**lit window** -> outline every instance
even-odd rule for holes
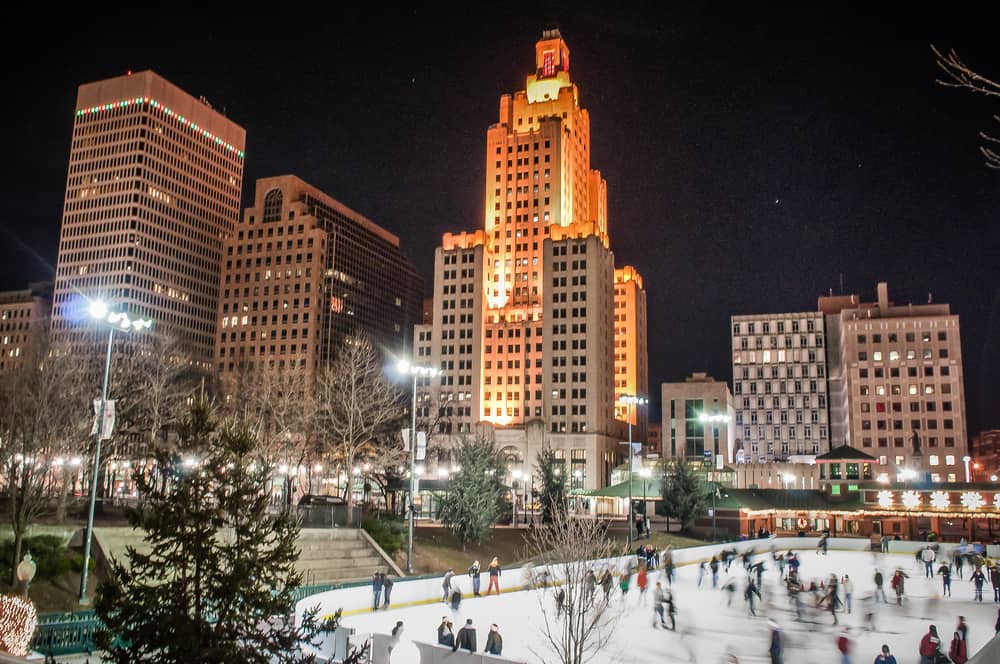
[[[954,465],[955,463],[955,456],[953,455],[946,455],[945,458],[945,465]]]
[[[881,361],[882,359],[882,352],[880,351],[874,351],[872,355],[873,357],[873,361]]]
[[[934,466],[940,465],[939,464],[939,459],[938,455],[930,455],[929,460],[929,465]]]
[[[899,360],[899,355],[898,351],[892,350],[894,351],[889,351],[889,359],[890,361],[894,361]]]

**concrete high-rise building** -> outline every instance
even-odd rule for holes
[[[219,330],[216,345],[216,367],[222,380],[230,379],[245,371],[302,367],[309,373],[332,358],[343,339],[362,332],[371,337],[377,346],[393,354],[409,354],[414,324],[420,322],[423,304],[422,282],[414,267],[401,252],[399,239],[367,218],[293,175],[258,179],[254,202],[224,242],[224,264],[220,283]]]
[[[78,90],[55,280],[51,328],[55,338],[73,342],[94,329],[87,320],[88,299],[105,299],[112,309],[154,320],[154,331],[175,337],[194,360],[209,367],[215,344],[222,239],[230,233],[239,213],[244,162],[245,130],[211,107],[204,98],[195,98],[152,71],[146,71],[81,85]]]
[[[19,364],[19,360],[27,350],[27,346],[36,340],[49,324],[51,310],[52,282],[31,283],[27,289],[21,290],[0,292],[0,372],[10,371]]]
[[[953,482],[965,480],[963,458],[968,452],[959,316],[951,313],[948,304],[896,305],[889,300],[887,283],[877,284],[877,302],[842,309],[839,314],[840,360],[844,377],[841,400],[846,405],[849,423],[845,443],[879,458],[879,473],[893,480],[907,479],[910,470],[935,481]]]
[[[716,380],[703,372],[696,372],[682,382],[663,383],[661,387],[662,421],[662,458],[667,459],[682,457],[690,460],[711,462],[713,466],[736,462],[736,441],[737,437],[736,412],[733,397],[726,382]]]
[[[830,449],[828,410],[826,336],[824,316],[817,312],[787,313],[732,316],[733,393],[737,434],[736,448],[743,451],[746,461],[765,461],[786,460],[793,456],[822,454]]]
[[[616,418],[617,396],[645,392],[648,380],[646,370],[645,297],[641,275],[631,266],[616,271],[607,231],[607,186],[590,162],[590,120],[569,73],[569,49],[558,30],[547,30],[535,46],[535,69],[526,78],[525,89],[500,97],[499,120],[487,130],[485,157],[485,214],[481,231],[445,235],[436,253],[432,323],[418,326],[414,333],[415,361],[441,368],[445,373],[433,382],[418,381],[418,417],[434,424],[437,435],[469,433],[480,423],[487,424],[511,465],[529,473],[538,449],[549,444],[561,458],[568,459],[574,486],[597,487],[608,483],[611,470],[628,451],[622,444],[625,423]],[[634,408],[636,421],[644,429],[645,407]]]

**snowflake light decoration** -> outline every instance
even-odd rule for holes
[[[961,502],[965,508],[971,510],[976,510],[983,506],[985,503],[980,493],[972,491],[968,491],[962,493]]]
[[[893,492],[888,490],[880,490],[877,495],[878,502],[881,507],[886,508],[891,507],[893,500]],[[997,496],[1000,497],[1000,494]]]
[[[944,491],[933,491],[930,497],[930,504],[936,509],[947,509],[950,505],[950,497],[948,493]]]
[[[905,508],[910,509],[918,507],[920,503],[920,494],[914,490],[910,490],[902,492],[901,500]]]

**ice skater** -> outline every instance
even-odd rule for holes
[[[641,566],[637,575],[637,584],[639,591],[639,601],[640,605],[645,606],[646,598],[646,593],[648,585],[648,578],[646,566]]]
[[[475,560],[472,565],[468,569],[468,574],[472,580],[473,593],[475,597],[480,597],[480,564],[478,560]]]
[[[449,568],[444,575],[442,579],[442,586],[443,596],[442,601],[447,604],[450,601],[451,593],[451,582],[454,572],[452,568]]]
[[[737,589],[736,580],[731,577],[727,577],[723,584],[722,589],[723,592],[727,593],[727,607],[731,607],[732,605],[733,598]]]
[[[882,644],[881,653],[874,659],[874,664],[897,664],[896,658],[891,654],[889,646],[886,644]]]
[[[901,605],[904,596],[905,588],[905,580],[908,576],[901,568],[897,568],[891,580],[891,586],[895,592],[897,601],[897,605]]]
[[[494,557],[488,567],[489,581],[487,595],[495,588],[497,595],[500,595],[499,578],[501,575],[501,569],[497,557]]]
[[[971,582],[974,584],[975,591],[974,600],[977,601],[982,602],[983,587],[986,579],[981,569],[977,568],[970,577]]]
[[[712,585],[713,589],[718,587],[718,575],[720,563],[718,556],[713,556],[710,561],[709,566],[712,576]]]
[[[761,597],[760,592],[754,581],[753,576],[748,576],[746,586],[744,593],[744,597],[747,602],[749,611],[752,616],[757,617],[754,600],[755,595],[759,601]]]
[[[390,604],[390,597],[394,582],[391,577],[381,572],[381,577],[383,585],[383,602],[382,609],[388,609]]]
[[[374,572],[372,579],[373,603],[373,611],[377,610],[380,605],[381,595],[384,584],[379,572]]]
[[[876,599],[881,596],[883,603],[888,603],[883,585],[884,581],[884,578],[881,570],[876,569],[873,579],[875,584],[875,597]]]
[[[942,596],[951,596],[951,571],[949,565],[942,563],[938,569],[938,573],[942,578]]]
[[[853,644],[849,637],[849,628],[845,626],[841,631],[841,632],[837,639],[837,649],[841,656],[840,658],[841,664],[851,664],[851,652],[853,649]]]
[[[670,624],[669,629],[672,631],[676,631],[676,623],[675,619],[676,613],[676,606],[672,590],[667,590],[664,594],[664,605],[666,614],[669,618]]]
[[[653,595],[654,609],[654,614],[653,625],[654,629],[658,625],[665,628],[667,627],[664,617],[665,605],[666,597],[664,591],[660,582],[657,582],[655,586]]]
[[[768,623],[771,631],[770,638],[769,653],[771,660],[771,664],[783,664],[784,637],[782,631],[778,624],[774,620],[769,620]]]

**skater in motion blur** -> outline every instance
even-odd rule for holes
[[[771,664],[782,664],[783,660],[784,639],[782,631],[776,622],[769,620],[768,623],[771,630],[771,636],[770,640],[769,653],[771,660]]]
[[[909,576],[898,567],[895,571],[891,581],[891,586],[895,592],[897,600],[897,605],[901,605],[904,594],[905,579]]]

